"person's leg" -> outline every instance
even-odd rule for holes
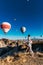
[[[27,52],[29,52],[29,48],[30,49],[28,45],[26,51]]]
[[[32,46],[30,46],[29,53],[30,51],[30,56],[31,54],[33,58],[34,54],[34,53],[32,49]]]

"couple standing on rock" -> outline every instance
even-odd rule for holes
[[[27,52],[29,49],[30,56],[31,54],[33,58],[34,54],[34,53],[32,49],[32,43],[33,43],[30,37],[30,35],[28,35],[28,42],[27,46],[28,46],[26,50]]]
[[[28,40],[26,52],[29,51],[30,54],[33,58],[34,54],[34,53],[32,49],[32,43],[33,43],[30,37],[30,35],[28,35]],[[18,42],[16,43],[17,47],[17,51],[18,53],[18,48],[19,44]]]

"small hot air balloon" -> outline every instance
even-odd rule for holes
[[[39,36],[42,37],[42,35]]]
[[[29,2],[29,0],[26,1]]]
[[[14,18],[14,21],[16,21],[16,18]]]
[[[21,32],[24,33],[26,32],[26,27],[21,27]]]
[[[11,24],[7,22],[3,22],[1,25],[1,27],[5,34],[6,33],[11,29]]]

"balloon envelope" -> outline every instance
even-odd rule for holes
[[[26,27],[21,27],[21,32],[24,33],[26,32]]]
[[[11,29],[11,24],[7,22],[3,22],[1,25],[2,30],[6,33]]]
[[[29,2],[29,0],[26,1]]]

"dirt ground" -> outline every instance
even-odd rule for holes
[[[8,56],[4,58],[0,58],[0,65],[43,65],[43,53],[38,53],[40,52],[34,53],[34,57],[33,57],[28,53],[21,53],[20,51],[20,53],[12,55],[13,56]]]

